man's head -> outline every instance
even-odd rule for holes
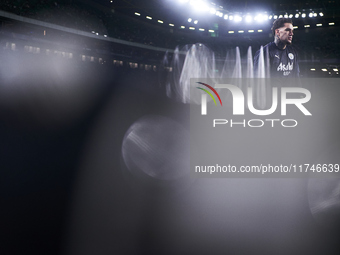
[[[280,18],[276,20],[275,20],[271,29],[273,29],[272,30],[275,40],[279,40],[282,43],[286,45],[292,43],[293,35],[293,24],[291,19],[287,18]]]

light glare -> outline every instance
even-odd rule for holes
[[[252,21],[252,16],[248,15],[246,17],[246,22],[249,23]]]
[[[210,8],[210,13],[212,14],[216,14],[216,9],[212,8]]]
[[[238,15],[236,15],[234,20],[236,21],[234,22],[238,22],[242,21],[242,17]]]

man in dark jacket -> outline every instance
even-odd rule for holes
[[[265,62],[269,62],[270,68],[270,77],[299,77],[299,73],[298,56],[296,49],[292,46],[293,32],[293,27],[292,20],[287,18],[280,18],[275,20],[271,29],[273,33],[274,37],[274,42],[269,43],[263,47],[264,58],[261,62],[260,57],[260,50],[257,51],[255,55],[254,60],[255,77],[264,78],[259,71],[264,69],[259,67],[259,62],[263,63],[262,67],[263,67]],[[267,58],[270,61],[266,61]]]

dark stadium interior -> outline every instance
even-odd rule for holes
[[[206,198],[206,206],[190,207],[196,197],[186,191],[191,187],[196,192],[202,192],[201,181],[176,184],[147,179],[142,181],[125,169],[122,148],[127,130],[142,116],[164,116],[188,127],[189,106],[167,96],[166,81],[173,71],[172,66],[176,47],[183,49],[188,45],[199,43],[214,51],[217,63],[222,63],[235,48],[239,47],[242,59],[246,58],[247,50],[251,45],[253,56],[260,47],[273,40],[270,29],[272,21],[268,20],[260,24],[233,23],[215,15],[196,15],[185,5],[173,0],[124,0],[2,0],[0,4],[0,169],[1,232],[0,254],[177,254],[339,254],[339,228],[328,228],[321,226],[314,221],[307,202],[294,204],[299,221],[293,224],[288,214],[280,221],[285,207],[273,201],[273,206],[264,205],[267,215],[246,219],[247,206],[241,206],[235,201],[236,207],[225,213],[238,214],[237,208],[243,209],[239,217],[251,225],[241,229],[231,222],[228,230],[224,229],[228,223],[218,225],[224,207]],[[295,28],[294,45],[299,51],[301,78],[338,78],[340,63],[340,2],[336,0],[247,0],[216,0],[216,7],[225,13],[247,13],[265,10],[270,15],[285,15],[307,13],[307,18],[293,18]],[[249,182],[251,188],[278,186],[277,190],[266,198],[271,199],[285,190],[284,183],[264,181],[257,184]],[[306,197],[307,180],[296,179],[298,197]],[[187,22],[190,17],[199,20],[198,26]],[[232,183],[229,192],[237,191],[238,183]],[[318,17],[308,17],[308,13],[316,11]],[[184,192],[192,195],[179,199]],[[150,21],[146,16],[154,17]]]

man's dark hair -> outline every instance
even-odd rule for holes
[[[274,36],[275,36],[275,30],[284,26],[284,23],[288,23],[293,24],[292,19],[288,18],[278,18],[280,19],[276,19],[273,23],[273,25],[271,29]]]

